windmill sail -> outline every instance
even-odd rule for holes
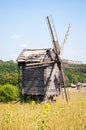
[[[48,23],[48,27],[49,27],[50,33],[51,34],[52,42],[53,43],[54,50],[57,55],[59,55],[60,54],[60,47],[59,47],[59,43],[57,38],[56,32],[54,27],[53,20],[50,20],[49,16],[47,16],[47,23]],[[52,22],[51,21],[52,21]],[[52,23],[52,24],[51,24]]]
[[[60,55],[62,55],[65,43],[66,43],[67,38],[69,34],[70,28],[71,27],[69,23],[67,30],[62,44],[60,50]]]
[[[62,65],[61,65],[61,59],[59,58],[59,55],[60,55],[60,47],[59,47],[59,42],[58,42],[58,39],[56,33],[54,25],[53,20],[51,16],[51,21],[50,19],[49,16],[47,16],[47,23],[48,23],[48,27],[49,27],[50,33],[51,34],[52,42],[53,43],[54,51],[56,55],[56,59],[57,61],[56,62],[57,62],[57,65],[59,67],[59,76],[60,76],[60,80],[59,81],[60,81],[60,86],[64,87],[65,98],[66,98],[66,100],[68,102],[68,94],[65,86],[65,82],[64,82],[64,74],[63,74]],[[67,32],[65,37],[65,39],[67,39],[67,35],[68,35],[69,30]],[[52,22],[51,22],[52,21]],[[69,29],[69,28],[68,28]],[[64,41],[65,41],[65,40]],[[63,44],[64,44],[64,43]]]

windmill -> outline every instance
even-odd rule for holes
[[[53,46],[53,49],[56,56],[55,62],[56,62],[59,69],[59,75],[60,87],[63,87],[64,89],[65,96],[67,103],[69,99],[69,96],[68,89],[66,89],[64,75],[62,67],[62,63],[61,60],[60,55],[62,55],[64,47],[65,44],[70,30],[70,23],[67,30],[62,44],[61,47],[60,47],[56,32],[52,17],[51,15],[51,17],[47,16],[47,22],[51,37]]]
[[[69,32],[70,26],[69,24],[69,26],[64,39],[61,48],[59,45],[58,39],[56,33],[54,25],[52,18],[52,16],[50,20],[50,18],[51,17],[47,16],[47,21],[50,32],[53,45],[53,48],[37,49],[23,49],[23,50],[20,54],[17,59],[18,65],[18,76],[19,86],[22,91],[22,94],[26,96],[31,96],[32,99],[36,99],[40,100],[41,99],[46,102],[49,101],[53,102],[53,97],[55,96],[59,96],[61,92],[61,87],[64,87],[64,91],[67,103],[69,98],[67,89],[65,85],[64,75],[62,67],[62,61],[60,57],[60,56],[63,51],[65,42],[67,38]],[[23,80],[22,81],[22,82],[19,81]]]

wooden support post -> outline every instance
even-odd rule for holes
[[[20,65],[18,63],[18,85],[20,89]]]

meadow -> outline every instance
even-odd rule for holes
[[[86,130],[86,88],[81,88],[81,90],[77,90],[76,88],[70,88],[69,91],[70,97],[70,101],[67,103],[62,97],[62,95],[56,98],[56,103],[49,104],[47,103],[36,103],[33,101],[30,103],[19,103],[21,102],[15,103],[13,102],[5,104],[6,103],[0,103],[0,130]]]

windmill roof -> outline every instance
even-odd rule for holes
[[[17,59],[17,62],[39,62],[43,61],[44,58],[46,54],[46,50],[51,50],[51,48],[47,48],[45,49],[23,49],[23,50],[20,54]]]

